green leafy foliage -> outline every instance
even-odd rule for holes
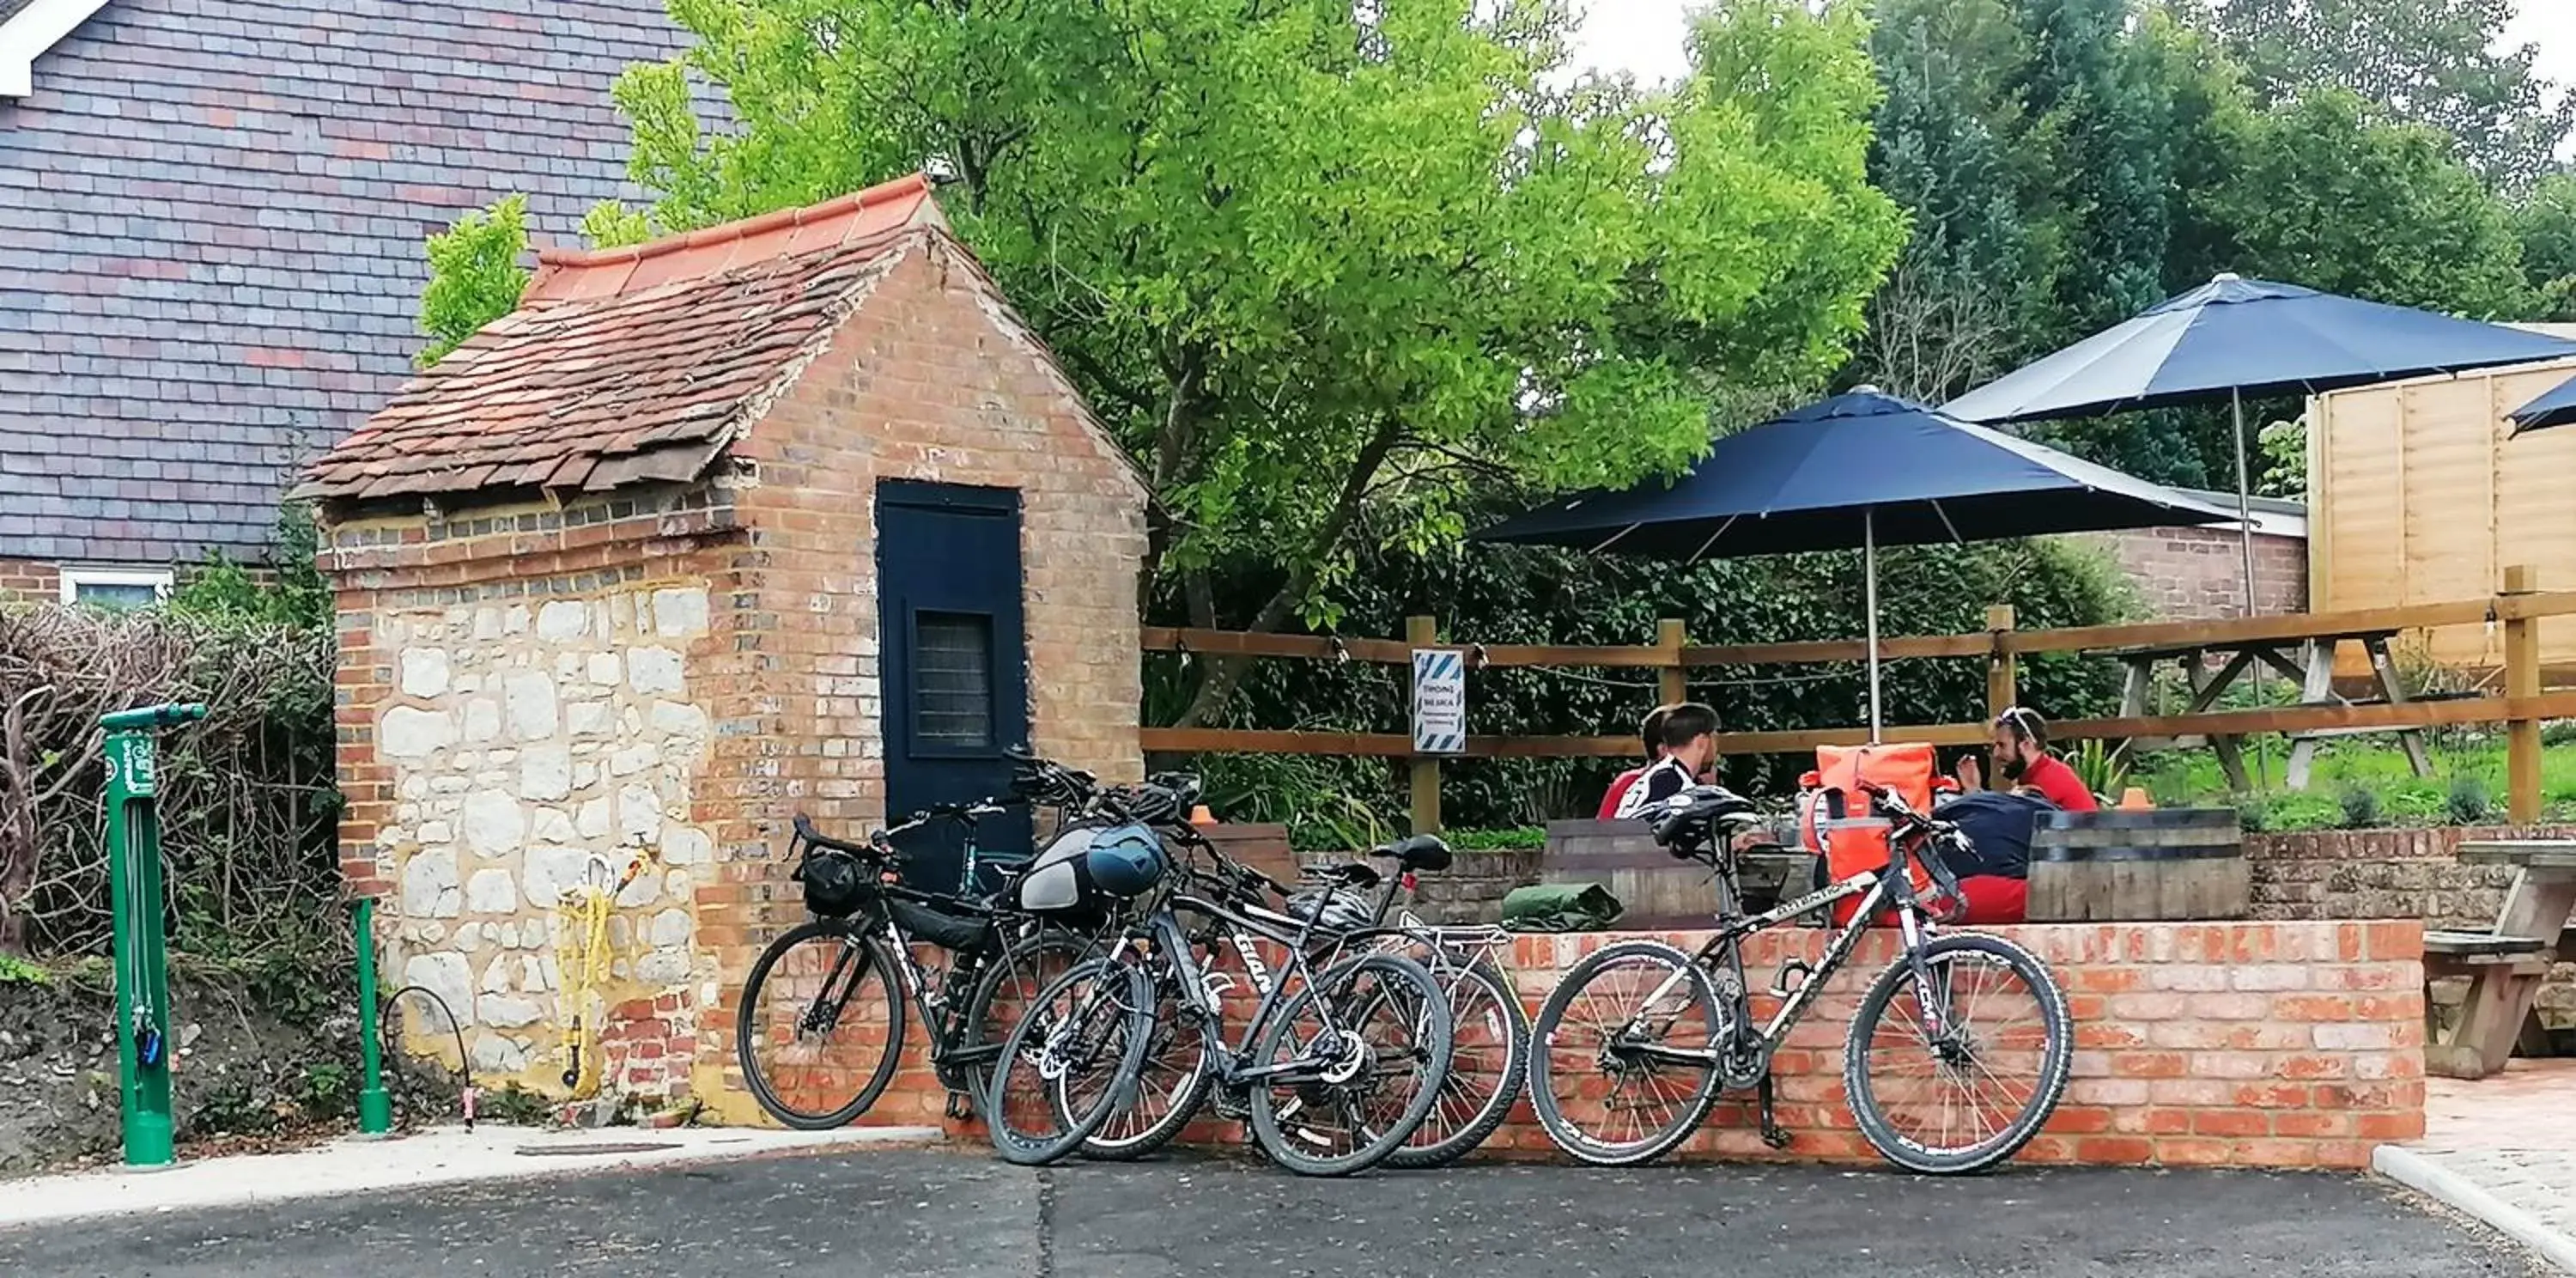
[[[1455,538],[1475,492],[1499,479],[1546,490],[1621,483],[1683,467],[1706,446],[1711,388],[1815,383],[1836,366],[1904,232],[1896,209],[1865,181],[1868,113],[1877,96],[1856,7],[1723,0],[1693,21],[1693,75],[1666,92],[1565,75],[1572,12],[1553,0],[1427,0],[1399,5],[1213,0],[929,6],[906,0],[674,0],[696,44],[673,62],[630,69],[615,93],[634,130],[633,176],[658,196],[647,211],[595,213],[591,230],[619,237],[668,232],[820,199],[928,165],[957,179],[942,208],[1148,471],[1160,505],[1153,550],[1162,569],[1203,580],[1218,563],[1265,566],[1267,589],[1199,621],[1270,629],[1294,617],[1324,625],[1362,547],[1429,547]],[[1230,678],[1206,679],[1194,715],[1221,703]],[[724,98],[727,127],[699,119],[700,93]]]
[[[2355,786],[2343,791],[2339,797],[2343,827],[2350,829],[2367,829],[2377,827],[2381,822],[2381,806],[2378,794],[2371,789]]]
[[[1444,839],[1456,852],[1488,851],[1522,851],[1538,849],[1545,846],[1546,830],[1542,825],[1494,829],[1456,830],[1445,832]]]
[[[0,953],[0,985],[18,984],[25,985],[46,985],[52,982],[53,977],[50,971],[29,961],[4,953]]]
[[[480,329],[514,309],[530,278],[521,261],[528,249],[525,196],[514,193],[459,219],[448,231],[430,236],[425,247],[431,276],[422,296],[419,325],[430,340],[414,361],[420,368],[432,365]]]
[[[2495,811],[2490,792],[2483,781],[2472,774],[2454,777],[2445,797],[2446,815],[2451,823],[2464,826],[2483,824],[2493,818]]]

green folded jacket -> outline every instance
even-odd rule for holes
[[[1508,893],[1501,904],[1502,924],[1507,930],[1518,932],[1572,932],[1608,930],[1622,914],[1625,906],[1605,887],[1599,884],[1541,884],[1517,888]]]

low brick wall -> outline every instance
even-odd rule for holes
[[[2251,868],[2254,917],[2283,920],[2406,918],[2421,920],[2427,927],[2481,931],[2492,927],[2516,872],[2508,867],[2461,865],[2455,855],[2462,841],[2510,838],[2576,838],[2576,826],[2329,831],[2248,835],[2244,847]],[[2560,964],[2538,1000],[2544,1022],[2554,1028],[2576,1027],[2576,964]],[[2437,988],[2437,1000],[2446,1005],[2457,1003],[2459,981]]]
[[[1999,929],[2049,961],[2068,991],[2077,1034],[2072,1083],[2050,1125],[2020,1157],[2024,1162],[2069,1165],[2361,1169],[2375,1144],[2421,1137],[2425,1096],[2422,1068],[2422,928],[2413,922],[2036,925]],[[1862,989],[1897,951],[1893,933],[1872,935],[1775,1059],[1781,1120],[1796,1139],[1787,1152],[1762,1145],[1749,1099],[1729,1096],[1676,1160],[1779,1159],[1859,1163],[1877,1161],[1847,1112],[1842,1083],[1842,1042]],[[1600,946],[1641,933],[1516,937],[1512,959],[1525,1001],[1535,1013],[1564,970]],[[943,1099],[916,1058],[867,1122],[919,1123],[937,1116]],[[1794,929],[1757,938],[1746,954],[1757,987],[1784,958],[1815,958],[1825,939],[1820,931]],[[1556,1152],[1525,1100],[1482,1152],[1496,1158],[1549,1158]],[[1187,1137],[1192,1143],[1240,1145],[1246,1137],[1232,1124],[1204,1120]],[[1659,934],[1689,948],[1698,934]],[[951,1125],[960,1139],[982,1139],[963,1125]],[[1766,1014],[1771,1000],[1757,995],[1756,1014]]]
[[[1438,924],[1492,923],[1500,920],[1502,899],[1516,887],[1540,882],[1540,853],[1537,849],[1455,852],[1450,869],[1418,875],[1413,908],[1420,918]],[[1302,868],[1312,869],[1367,859],[1356,852],[1296,852],[1295,858]],[[1384,872],[1388,863],[1380,861],[1370,864]]]

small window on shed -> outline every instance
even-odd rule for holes
[[[991,744],[993,716],[992,621],[986,614],[927,611],[916,612],[913,670],[914,736],[920,744],[952,749],[988,748]]]
[[[141,570],[73,567],[65,566],[59,573],[60,601],[66,604],[80,604],[119,610],[149,607],[168,596],[174,576],[168,569]]]

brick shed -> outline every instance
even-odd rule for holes
[[[696,1095],[726,1118],[753,1116],[731,1061],[731,1001],[758,945],[804,911],[777,858],[794,811],[855,836],[887,813],[1003,788],[1003,747],[1022,742],[1116,778],[1139,773],[1136,578],[1144,548],[1145,486],[1043,347],[944,224],[926,181],[910,177],[817,205],[612,252],[546,252],[518,310],[461,346],[308,470],[301,491],[321,501],[339,613],[342,866],[355,891],[385,895],[385,977],[437,990],[464,1019],[481,1080],[561,1093],[563,1017],[599,1027],[609,1088],[648,1101]],[[569,1000],[549,936],[553,901],[597,856],[619,868],[642,852],[650,868],[616,899],[613,981]]]
[[[2149,615],[2159,620],[2227,619],[2246,615],[2243,550],[2237,522],[2199,527],[2159,527],[2097,535],[2122,570],[2136,586]],[[2255,559],[2255,614],[2274,615],[2305,612],[2309,604],[2307,507],[2300,502],[2257,496],[2252,502]],[[2187,495],[2233,511],[2236,494],[2186,490]]]

